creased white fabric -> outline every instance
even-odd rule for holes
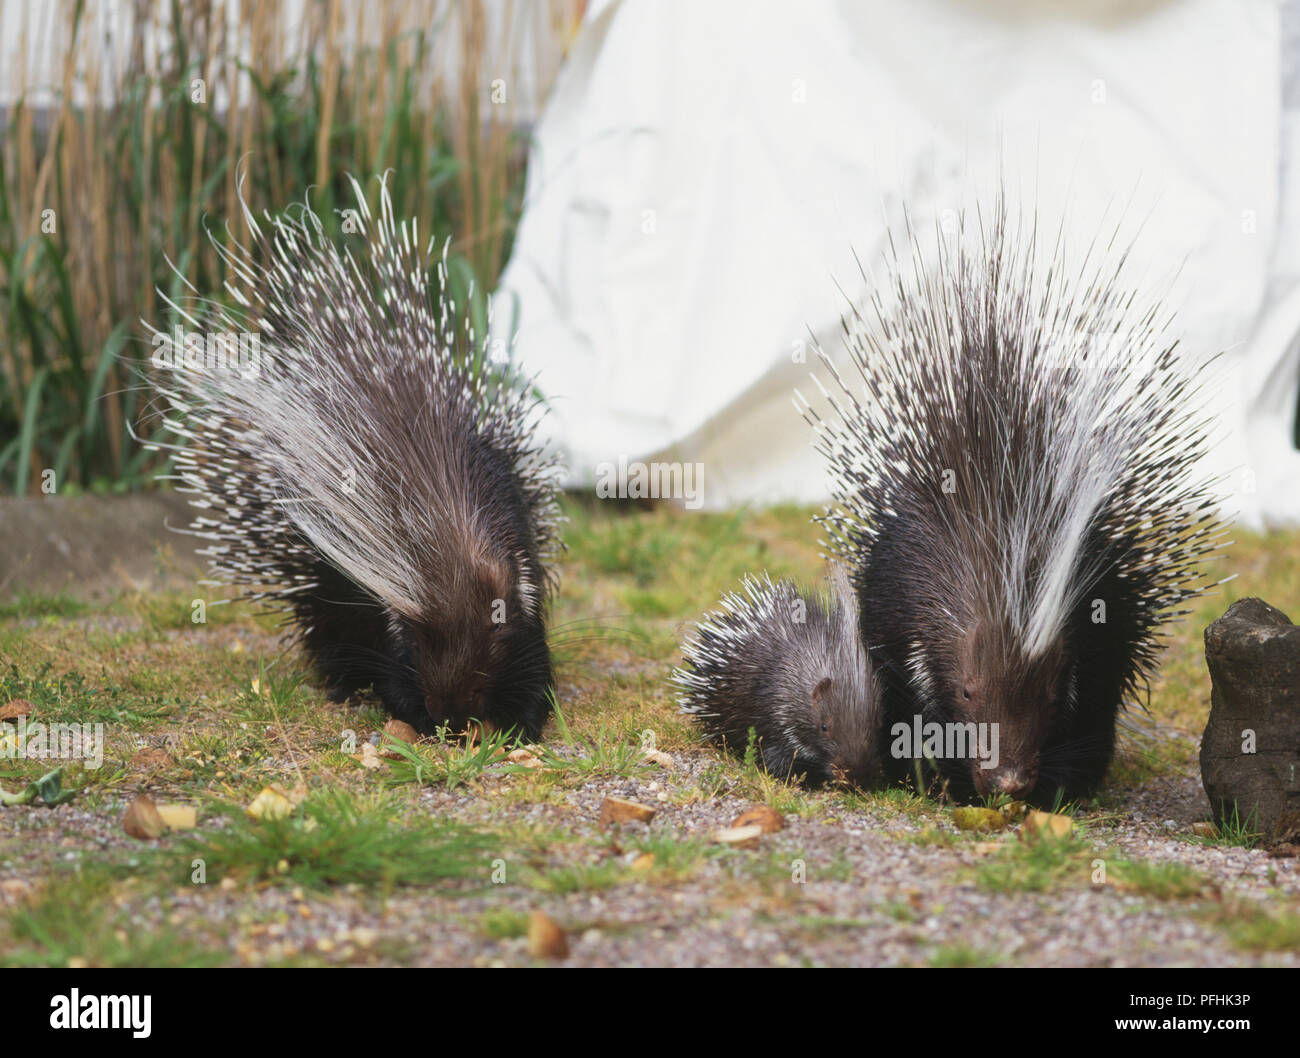
[[[1137,234],[1129,279],[1168,298],[1188,357],[1222,352],[1212,393],[1217,439],[1209,468],[1226,476],[1226,504],[1248,524],[1300,524],[1300,456],[1290,443],[1300,368],[1300,225],[1300,203],[1280,211],[1279,183],[1300,195],[1300,111],[1284,113],[1279,41],[1286,18],[1270,0],[1097,1],[1093,0],[850,0],[794,4],[748,0],[613,0],[593,6],[536,131],[523,218],[495,313],[499,327],[519,312],[518,355],[553,402],[548,428],[566,453],[570,485],[592,485],[601,464],[623,459],[702,462],[707,507],[825,498],[824,474],[790,394],[812,394],[810,334],[835,352],[845,300],[870,294],[867,272],[877,267],[888,227],[901,231],[904,203],[914,228],[925,234],[965,205],[990,201],[999,183],[1053,232],[1063,216],[1071,244],[1082,250],[1098,229]]]

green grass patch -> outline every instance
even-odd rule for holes
[[[576,735],[557,702],[554,707],[554,718],[563,753],[548,746],[539,746],[537,752],[544,767],[579,782],[596,777],[633,777],[647,774],[653,769],[646,764],[639,739],[628,737],[602,722],[591,737]]]
[[[228,961],[229,953],[214,939],[209,947],[163,919],[143,927],[134,917],[117,906],[112,897],[115,877],[127,872],[125,868],[114,871],[105,865],[95,869],[57,875],[49,881],[34,904],[20,907],[10,913],[5,924],[8,936],[0,944],[0,966],[179,967],[212,966]]]
[[[628,844],[637,854],[648,854],[654,857],[652,862],[643,875],[656,882],[669,883],[680,883],[693,877],[709,860],[725,854],[725,850],[721,845],[696,839],[679,839],[671,834],[657,833],[644,837],[632,839]]]
[[[1075,832],[1064,838],[1045,836],[1032,840],[1009,842],[1004,849],[990,856],[975,867],[975,880],[980,887],[996,892],[1043,892],[1076,882],[1085,882],[1089,877],[1089,861],[1096,857],[1091,845]]]
[[[527,770],[519,766],[506,763],[505,758],[516,739],[510,732],[491,732],[474,742],[453,736],[447,728],[440,728],[435,736],[414,745],[385,734],[380,745],[384,751],[398,753],[401,759],[388,761],[386,780],[390,785],[440,785],[452,789],[476,780],[490,767],[502,774]]]
[[[902,924],[913,924],[920,920],[920,913],[907,902],[899,901],[892,901],[879,906],[878,910],[887,917]]]
[[[849,929],[868,929],[879,925],[869,920],[827,915],[809,914],[801,915],[797,914],[790,918],[769,915],[761,917],[770,924],[784,927],[792,925],[800,931],[815,937],[819,937]]]
[[[1213,836],[1191,835],[1188,840],[1192,842],[1211,846],[1253,848],[1259,844],[1263,836],[1258,827],[1258,809],[1254,809],[1243,819],[1237,804],[1234,800],[1231,813],[1225,813],[1224,817],[1214,822],[1214,832]]]
[[[15,620],[19,621],[48,618],[69,618],[81,616],[90,611],[89,605],[84,602],[65,595],[42,595],[21,591],[11,598],[0,602],[0,620]]]
[[[177,703],[157,695],[140,695],[115,682],[97,682],[80,672],[70,671],[54,677],[51,663],[42,664],[33,674],[25,675],[11,662],[7,672],[0,674],[0,701],[25,698],[35,704],[40,722],[114,723],[137,727],[172,714]]]
[[[451,881],[488,881],[492,858],[502,853],[500,838],[462,825],[421,816],[399,823],[399,803],[390,796],[359,798],[337,789],[315,792],[292,813],[280,819],[251,820],[241,807],[218,803],[212,806],[227,822],[223,828],[181,838],[163,856],[180,860],[186,878],[191,879],[195,860],[203,860],[208,885],[229,877],[252,881],[273,879],[315,888],[351,883],[383,887],[431,885]]]
[[[1120,726],[1118,733],[1118,744],[1115,759],[1107,775],[1106,784],[1095,799],[1099,804],[1122,810],[1126,800],[1124,789],[1141,785],[1159,777],[1183,774],[1195,752],[1191,744],[1175,738],[1162,737],[1154,730],[1146,730],[1151,721],[1143,714],[1135,713],[1128,718],[1135,727]]]
[[[242,779],[262,783],[264,763],[273,748],[262,732],[236,726],[221,730],[197,733],[187,736],[175,753],[177,764],[168,774],[176,780],[204,792],[215,782],[234,783]]]
[[[1223,930],[1235,946],[1246,951],[1258,953],[1292,951],[1300,951],[1300,914],[1293,910],[1282,908],[1275,910],[1244,901],[1238,901],[1231,905],[1216,909],[1208,914],[1208,919]]]
[[[627,880],[631,872],[621,863],[613,859],[607,859],[591,864],[573,864],[533,871],[528,875],[526,884],[531,888],[559,895],[596,891],[612,888]]]
[[[714,762],[704,766],[692,785],[688,788],[679,789],[675,795],[676,802],[680,804],[706,803],[726,794],[733,783],[729,776],[730,768],[722,762]]]
[[[1215,890],[1212,882],[1203,874],[1183,864],[1174,862],[1136,861],[1121,860],[1108,865],[1108,880],[1112,883],[1158,900],[1174,900],[1198,898],[1209,895]]]
[[[999,966],[1005,961],[999,953],[984,951],[962,944],[938,946],[928,957],[926,965],[936,968],[974,968]]]
[[[498,941],[523,937],[527,934],[529,919],[528,913],[508,908],[499,908],[486,911],[479,916],[477,922],[478,932],[487,939]]]
[[[751,727],[745,751],[739,760],[729,755],[724,756],[729,768],[728,774],[735,778],[730,794],[764,804],[783,815],[805,815],[823,811],[826,798],[836,792],[834,788],[812,791],[801,786],[802,775],[777,776],[765,770],[760,763],[756,732]]]
[[[903,831],[898,836],[902,840],[917,847],[936,848],[949,848],[968,843],[973,839],[964,835],[960,832],[936,826],[928,825],[917,831]],[[972,831],[975,839],[987,840],[989,835]]]
[[[933,815],[937,809],[936,802],[921,795],[909,787],[897,785],[874,791],[845,790],[839,793],[840,802],[846,809],[854,811],[874,811],[882,809],[914,816]]]
[[[308,674],[304,671],[280,670],[275,665],[269,666],[262,664],[257,674],[241,690],[235,713],[237,719],[250,722],[282,722],[302,715],[317,705],[317,697],[306,684]]]

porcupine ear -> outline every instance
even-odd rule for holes
[[[473,555],[469,561],[469,575],[479,598],[491,600],[494,605],[497,600],[508,600],[510,595],[512,579],[510,569],[494,557],[485,555]]]
[[[820,681],[813,689],[810,699],[811,708],[815,713],[821,709],[824,698],[828,694],[833,682],[831,676],[825,676]]]

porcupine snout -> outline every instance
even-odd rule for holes
[[[865,750],[850,761],[837,761],[832,766],[833,779],[838,784],[855,787],[865,790],[871,790],[883,784],[883,768],[877,755],[873,752]]]
[[[1017,798],[1022,798],[1029,795],[1037,784],[1037,768],[1011,765],[985,769],[977,765],[975,769],[975,783],[978,793],[982,796],[989,796],[1001,794]]]
[[[1003,795],[1018,799],[1029,798],[1039,781],[1041,748],[1047,733],[1047,718],[1054,713],[1050,697],[1036,694],[1028,698],[1029,707],[981,709],[969,717],[979,721],[981,734],[977,735],[974,745],[968,745],[970,774],[977,794],[983,797]],[[1001,702],[1021,700],[1009,693],[1000,697]],[[977,692],[974,704],[986,705]]]
[[[835,688],[832,694],[829,711],[833,717],[827,749],[829,760],[828,771],[830,780],[836,783],[868,790],[881,785],[883,777],[883,765],[880,758],[878,692],[869,673],[867,678],[848,681],[849,686]]]

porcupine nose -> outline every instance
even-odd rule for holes
[[[977,770],[976,786],[981,794],[1003,794],[1014,797],[1023,797],[1031,792],[1037,780],[1036,772],[1030,769],[1013,767],[999,767],[990,771]]]

